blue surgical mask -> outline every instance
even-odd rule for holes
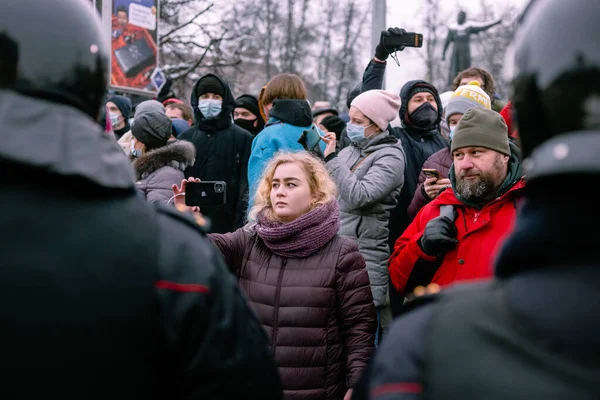
[[[450,126],[449,138],[452,139],[453,139],[454,133],[455,133],[456,125],[451,127]]]
[[[347,130],[347,134],[349,138],[352,142],[357,142],[365,138],[365,129],[374,124],[371,124],[366,127],[365,127],[351,123],[348,123],[346,128]]]
[[[216,119],[220,114],[222,110],[222,101],[218,100],[206,99],[199,99],[198,104],[198,108],[204,117],[208,120]]]
[[[142,156],[142,150],[139,149],[135,149],[135,142],[133,139],[130,143],[130,151],[133,158],[138,158]]]

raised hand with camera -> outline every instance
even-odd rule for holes
[[[375,59],[381,62],[385,61],[392,52],[404,50],[405,46],[396,47],[390,43],[393,42],[392,38],[398,38],[406,34],[406,30],[399,28],[395,27],[381,32],[380,41],[376,48],[375,53]]]
[[[446,252],[455,248],[458,243],[457,237],[457,229],[452,220],[445,216],[439,216],[429,221],[426,226],[423,235],[418,243],[425,254],[432,256],[437,256],[442,255]]]

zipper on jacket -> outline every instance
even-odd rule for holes
[[[283,258],[281,267],[279,273],[276,290],[275,302],[274,319],[272,341],[272,351],[274,355],[275,353],[276,343],[279,323],[278,321],[280,304],[281,286],[283,278],[284,271],[287,263],[287,259]]]

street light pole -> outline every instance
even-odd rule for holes
[[[387,29],[386,22],[387,0],[372,0],[372,42],[371,55],[375,54],[375,49],[380,39],[381,31]],[[383,86],[385,88],[385,77],[384,79]]]

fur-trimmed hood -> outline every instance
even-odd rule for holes
[[[134,161],[133,165],[136,175],[136,179],[144,179],[157,170],[163,167],[168,166],[183,171],[189,166],[194,164],[196,154],[196,150],[193,144],[189,142],[180,140],[170,141],[166,146],[150,151]]]

